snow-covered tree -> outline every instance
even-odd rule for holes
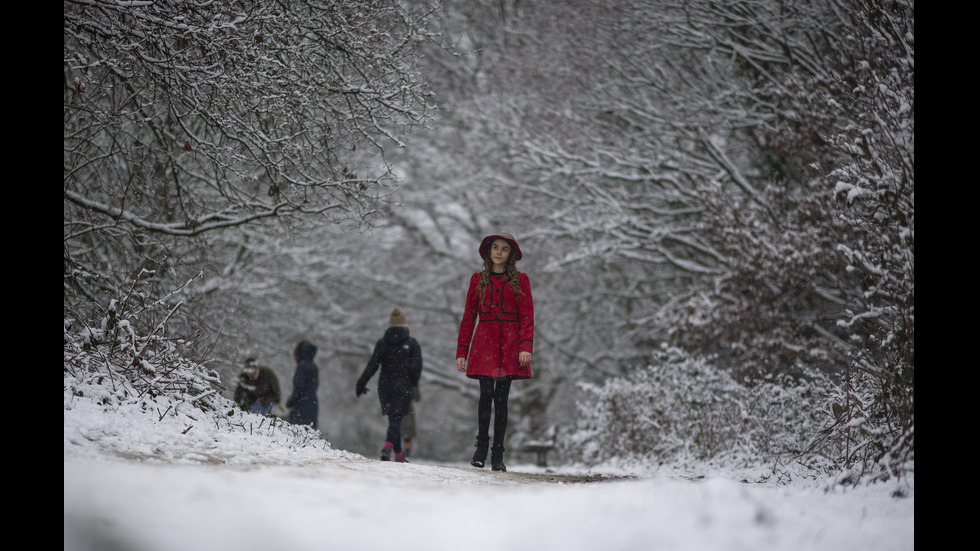
[[[424,25],[430,9],[391,1],[231,2],[215,3],[168,1],[141,3],[100,0],[64,3],[64,217],[66,300],[99,292],[96,285],[83,286],[82,273],[99,274],[109,294],[143,269],[161,279],[166,272],[197,271],[209,266],[230,270],[245,266],[236,258],[250,247],[239,247],[241,227],[259,227],[265,235],[332,222],[369,220],[380,210],[391,175],[384,149],[400,146],[400,132],[427,120],[430,97],[416,63],[416,50],[428,37]]]
[[[851,338],[850,359],[839,402],[835,402],[836,418],[852,442],[848,450],[847,464],[854,467],[849,475],[885,479],[911,471],[914,460],[914,15],[913,1],[901,2],[874,2],[863,5],[854,18],[854,33],[848,37],[850,57],[843,60],[843,69],[832,94],[824,95],[828,107],[845,112],[848,122],[827,137],[838,160],[836,168],[821,180],[839,196],[838,220],[849,229],[849,239],[839,243],[837,249],[846,262],[846,270],[860,280],[861,286],[847,297],[844,316],[837,322]]]
[[[883,1],[825,5],[813,15],[822,23],[818,31],[802,21],[799,26],[823,54],[804,64],[787,56],[787,68],[771,78],[775,86],[762,87],[778,110],[760,129],[773,169],[771,179],[758,196],[738,201],[718,186],[702,189],[709,214],[701,226],[726,255],[726,274],[708,287],[697,287],[674,315],[676,338],[688,344],[723,343],[732,355],[732,365],[745,374],[818,368],[839,373],[842,385],[832,407],[835,422],[850,443],[839,462],[873,478],[899,476],[911,467],[914,451],[914,9],[911,2]]]

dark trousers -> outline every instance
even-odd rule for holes
[[[489,441],[489,428],[491,417],[493,417],[494,425],[493,446],[503,446],[508,418],[508,400],[512,379],[511,377],[507,377],[495,379],[488,377],[480,377],[480,395],[478,409],[478,440]]]
[[[394,447],[394,451],[398,453],[402,452],[401,424],[403,416],[401,415],[388,415],[388,426],[386,438],[387,442],[391,442]]]

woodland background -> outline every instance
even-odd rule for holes
[[[81,365],[99,381],[125,378],[140,392],[178,395],[208,411],[208,394],[230,395],[244,357],[253,355],[278,373],[286,397],[291,389],[293,342],[305,337],[319,346],[321,434],[335,447],[374,457],[386,426],[374,393],[356,400],[353,387],[395,304],[403,307],[425,358],[417,454],[436,461],[468,457],[475,434],[476,385],[454,370],[455,340],[468,276],[481,267],[476,247],[482,236],[502,229],[516,234],[526,255],[517,267],[530,275],[536,307],[534,379],[514,385],[509,447],[558,429],[557,462],[681,462],[691,458],[810,466],[845,481],[897,478],[914,470],[914,4],[913,0],[471,1],[330,0],[202,3],[168,0],[146,3],[64,1],[64,291],[66,381]]]

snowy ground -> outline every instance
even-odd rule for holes
[[[510,462],[508,473],[495,473],[466,465],[400,464],[379,461],[322,446],[301,445],[266,434],[222,431],[199,419],[147,416],[121,408],[107,415],[100,406],[65,395],[64,544],[65,551],[359,550],[440,551],[602,550],[897,551],[914,549],[914,492],[903,498],[889,497],[893,488],[884,485],[827,491],[825,481],[799,481],[784,485],[740,482],[730,476],[710,475],[697,481],[658,473],[627,480],[579,483],[573,477],[560,482],[537,467]]]

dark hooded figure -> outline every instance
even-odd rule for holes
[[[402,445],[401,426],[402,418],[410,411],[414,388],[418,385],[422,370],[422,356],[420,346],[416,339],[410,336],[406,316],[400,307],[396,307],[390,315],[389,326],[384,335],[377,343],[373,353],[356,385],[356,396],[359,397],[367,392],[367,383],[380,367],[378,386],[378,394],[383,414],[388,417],[388,428],[385,442],[381,451],[381,460],[389,461],[393,450],[397,462],[406,462]]]
[[[293,379],[293,391],[286,405],[291,409],[289,419],[291,424],[310,425],[313,429],[318,429],[318,404],[317,393],[319,375],[318,368],[313,360],[318,348],[307,340],[301,340],[294,346],[293,357],[297,364]]]

